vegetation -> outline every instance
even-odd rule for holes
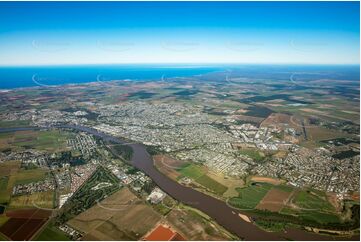
[[[204,175],[195,180],[198,183],[211,190],[216,193],[216,194],[221,195],[225,192],[226,192],[228,188],[225,186],[218,182],[206,175]]]
[[[133,149],[129,146],[125,145],[121,145],[117,144],[119,145],[111,145],[111,148],[114,153],[118,156],[122,157],[124,160],[129,161],[131,160],[133,153]]]
[[[229,199],[229,204],[235,207],[243,209],[252,209],[256,207],[257,205],[267,193],[273,186],[273,185],[266,183],[253,183],[249,186],[244,188],[238,188],[236,189],[239,194],[238,197],[234,197]]]
[[[66,234],[51,224],[50,224],[45,227],[45,229],[34,239],[37,241],[69,241],[70,239]]]
[[[254,149],[243,149],[238,152],[242,155],[245,155],[251,158],[256,161],[261,161],[266,157],[263,154],[258,151]]]
[[[197,165],[190,163],[188,163],[183,166],[183,167],[179,169],[179,171],[182,175],[193,179],[197,179],[204,175],[205,174],[205,170],[201,167]]]
[[[62,223],[69,220],[84,211],[91,207],[97,202],[102,200],[116,191],[120,189],[119,180],[109,171],[105,168],[99,166],[93,174],[71,198],[64,206],[63,213],[59,215],[57,219],[57,223]],[[98,189],[97,186],[100,183],[110,183],[111,185]]]

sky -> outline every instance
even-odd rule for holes
[[[18,65],[108,64],[127,63],[248,63],[271,64],[359,64],[360,52],[360,9],[359,2],[0,2],[0,66]]]

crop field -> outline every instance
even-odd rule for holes
[[[68,222],[69,225],[85,233],[88,233],[107,220],[120,210],[127,209],[131,206],[134,206],[141,201],[127,188],[125,187],[106,198],[98,204],[96,204],[90,208],[69,221]]]
[[[5,177],[0,177],[0,204],[5,203],[7,203],[10,198],[10,194],[8,190],[7,189],[8,181],[8,177],[4,176]]]
[[[8,161],[6,162],[0,163],[0,177],[7,176],[11,175],[12,174],[17,172],[20,168],[20,161]]]
[[[18,131],[11,133],[7,133],[1,134],[0,138],[1,150],[6,150],[13,149],[17,150],[22,149],[35,149],[53,152],[61,151],[66,150],[66,140],[72,135],[69,133],[57,130],[50,130],[48,131]]]
[[[44,230],[39,233],[39,235],[34,239],[37,241],[66,241],[70,240],[68,236],[62,231],[52,225],[47,225]]]
[[[30,122],[27,120],[14,120],[12,121],[0,121],[0,128],[6,128],[17,127],[21,127],[28,126]]]
[[[290,192],[283,191],[279,189],[275,188],[273,188],[268,192],[258,204],[256,207],[256,209],[272,211],[273,212],[279,212],[284,206],[291,194]]]
[[[47,191],[45,192],[40,192],[24,195],[11,197],[10,206],[12,208],[32,207],[37,206],[35,207],[48,208],[53,208],[54,192],[52,191]]]
[[[7,212],[6,215],[9,219],[0,227],[0,232],[12,240],[29,240],[41,227],[47,220],[52,212],[36,209],[27,209],[25,210],[19,210]]]
[[[150,230],[162,217],[150,207],[138,198],[127,188],[124,188],[110,196],[74,218],[68,222],[68,224],[85,233],[84,240],[138,240]]]
[[[0,177],[0,203],[9,203],[10,199],[14,185],[27,183],[39,181],[43,180],[46,176],[47,172],[45,169],[20,170],[19,169],[19,162],[9,162],[2,164],[2,168],[0,165],[0,172],[3,167],[2,173],[7,176]]]

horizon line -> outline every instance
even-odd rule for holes
[[[235,62],[218,62],[220,63],[212,62],[207,63],[197,62],[178,62],[170,63],[160,62],[148,63],[132,62],[127,63],[71,63],[49,64],[0,64],[0,67],[31,67],[54,66],[83,66],[106,65],[150,65],[148,66],[155,65],[206,65],[210,66],[219,65],[291,65],[306,65],[313,66],[311,65],[326,66],[360,66],[360,63],[282,63],[284,62],[270,63],[265,62],[263,63],[253,63],[251,62],[247,63],[243,62],[239,63]]]

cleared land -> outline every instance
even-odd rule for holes
[[[177,209],[173,209],[167,216],[167,221],[181,234],[186,236],[187,240],[198,240],[202,241],[209,240],[211,241],[216,240],[228,240],[232,239],[221,227],[216,224],[210,222],[208,218],[202,216],[198,213],[193,210],[185,208],[181,210]]]
[[[284,182],[283,181],[279,179],[267,177],[256,176],[252,176],[251,179],[251,181],[259,182],[263,182],[268,183],[275,185],[279,185]]]
[[[153,156],[154,163],[158,170],[164,174],[172,179],[176,180],[176,178],[181,174],[176,170],[178,169],[184,165],[184,162],[182,161],[177,160],[165,155],[155,155],[157,156]]]

